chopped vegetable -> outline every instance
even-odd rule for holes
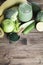
[[[43,32],[43,22],[39,22],[38,24],[37,22],[36,28],[38,31]]]

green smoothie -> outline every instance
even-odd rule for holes
[[[21,5],[20,3],[19,10],[19,20],[23,22],[26,22],[32,19],[32,5],[31,7],[30,3],[22,3]]]

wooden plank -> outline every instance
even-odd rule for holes
[[[4,47],[0,47],[0,52],[2,52],[0,56],[2,55],[2,60],[1,60],[3,63],[6,63],[6,59],[8,61],[9,59],[10,63],[12,65],[14,64],[14,65],[17,65],[20,64],[23,65],[23,64],[25,65],[25,64],[32,64],[32,63],[35,63],[38,64],[41,62],[43,64],[43,44],[41,43],[41,44],[35,44],[35,45],[28,46],[28,45],[23,45],[23,46],[14,46],[14,44],[11,44],[11,45],[8,44],[8,45],[6,45]],[[4,61],[2,61],[4,59]],[[2,48],[3,48],[3,49]],[[2,50],[1,49],[2,49]],[[4,54],[3,54],[4,53]],[[3,54],[3,55],[2,54]]]

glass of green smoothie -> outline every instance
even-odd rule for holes
[[[22,3],[21,5],[20,3],[19,10],[19,20],[23,22],[26,22],[32,19],[32,7],[30,3]]]

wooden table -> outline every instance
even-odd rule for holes
[[[43,32],[41,32],[41,33],[36,30],[33,30],[32,32],[27,35],[23,36],[25,35],[21,34],[21,39],[20,37],[19,41],[15,42],[10,42],[6,37],[6,36],[2,39],[0,39],[0,65],[43,65]],[[43,3],[43,0],[35,0],[35,1],[41,3],[39,4]],[[42,7],[43,7],[43,5],[41,5]],[[34,0],[32,0],[32,1],[33,1]],[[42,8],[42,9],[43,9],[43,8]]]

